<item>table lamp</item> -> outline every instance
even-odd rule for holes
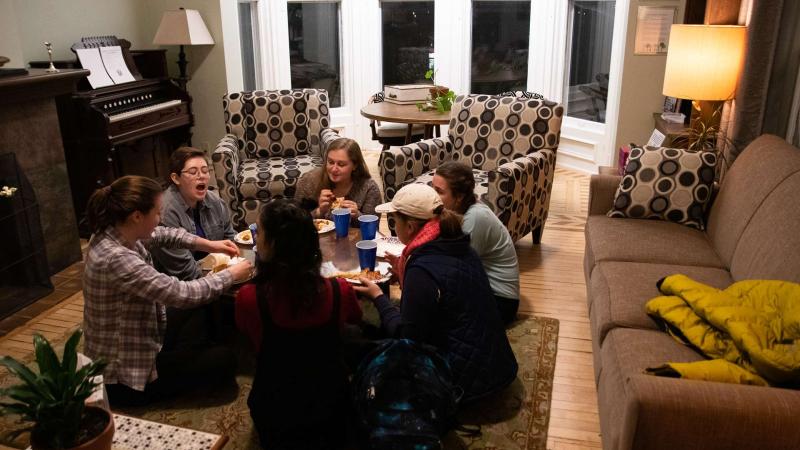
[[[714,114],[724,101],[733,99],[743,61],[747,27],[726,25],[687,25],[677,24],[671,26],[663,90],[663,94],[667,96],[693,100],[692,124],[700,121],[707,128],[719,129],[719,114]]]
[[[153,41],[157,45],[180,45],[180,49],[178,63],[180,75],[177,81],[179,86],[185,90],[189,78],[186,73],[186,67],[188,62],[185,57],[184,45],[213,45],[214,41],[209,32],[198,10],[180,8],[174,11],[165,11]]]

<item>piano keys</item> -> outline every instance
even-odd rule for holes
[[[94,190],[106,186],[123,175],[143,175],[167,183],[169,160],[172,151],[182,145],[190,145],[193,116],[191,110],[192,98],[167,78],[165,50],[129,51],[130,42],[110,37],[98,38],[84,38],[81,45],[112,45],[116,40],[130,59],[128,65],[137,81],[94,89],[86,83],[79,83],[78,91],[70,97],[65,97],[57,101],[60,122],[73,198],[81,236],[88,237],[89,231],[85,216],[86,205]]]

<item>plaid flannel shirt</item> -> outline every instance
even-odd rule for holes
[[[210,302],[232,284],[233,280],[228,269],[196,280],[183,282],[174,277],[160,273],[153,267],[149,248],[160,247],[193,249],[196,237],[182,229],[159,227],[155,228],[150,239],[126,245],[120,234],[112,227],[91,237],[83,278],[84,306],[85,352],[91,359],[104,358],[110,363],[104,371],[104,382],[108,384],[121,383],[137,390],[144,390],[146,384],[157,379],[156,357],[161,348],[166,324],[166,305],[181,308],[187,308]]]

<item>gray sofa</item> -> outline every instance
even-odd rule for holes
[[[664,276],[680,273],[721,289],[740,279],[776,279],[800,282],[800,150],[777,137],[765,135],[752,142],[736,160],[726,175],[709,211],[706,230],[701,231],[665,221],[607,218],[620,177],[609,175],[595,175],[591,181],[584,261],[603,446],[607,449],[777,449],[800,448],[800,391],[658,377],[643,373],[644,369],[668,362],[689,362],[704,359],[701,355],[662,332],[644,310],[645,302],[659,294],[655,283]]]

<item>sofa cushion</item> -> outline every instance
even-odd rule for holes
[[[800,172],[800,150],[787,143],[784,139],[770,135],[763,135],[747,146],[724,176],[721,188],[711,207],[707,224],[708,235],[715,249],[727,267],[732,267],[732,262],[741,238],[757,211],[761,214],[781,213],[781,210],[762,209],[762,204],[765,198],[793,174]],[[791,230],[787,228],[769,231],[770,236],[775,237],[777,231],[787,231],[797,236],[796,227]],[[793,203],[783,205],[774,204],[771,206],[785,209]],[[757,240],[754,244],[759,244],[764,237],[753,234]],[[788,236],[784,234],[778,236],[777,243]],[[740,258],[750,258],[745,254],[740,254]],[[797,205],[798,198],[796,195],[793,204]]]
[[[592,334],[592,338],[601,345],[611,329],[623,327],[658,330],[657,324],[645,313],[645,304],[654,297],[661,295],[656,286],[656,282],[664,277],[675,274],[684,274],[697,281],[719,288],[725,288],[734,282],[729,273],[723,269],[709,267],[609,261],[603,261],[596,265],[591,275],[589,293],[589,310]]]
[[[797,426],[797,412],[800,408],[800,392],[792,390],[660,377],[644,374],[644,368],[657,366],[667,362],[693,362],[704,358],[665,333],[655,331],[618,328],[611,331],[602,346],[603,367],[598,383],[598,400],[604,448],[623,449],[719,449],[742,448],[774,449],[795,448],[800,440],[800,430]]]
[[[703,220],[706,205],[711,196],[711,186],[714,182],[717,157],[713,152],[684,150],[672,148],[643,146],[632,149],[621,181],[615,195],[613,208],[608,212],[608,217],[620,217],[667,220],[699,229],[705,229]]]
[[[726,268],[713,249],[704,232],[671,222],[615,218],[595,215],[588,217],[585,231],[588,250],[586,257],[592,259],[587,262],[586,271],[591,274],[595,264],[601,261],[623,261]]]
[[[239,174],[239,191],[241,200],[259,200],[266,201],[276,196],[293,197],[297,180],[304,174],[322,166],[322,159],[316,156],[308,155],[299,155],[291,158],[278,157],[262,158],[243,161]]]
[[[731,273],[736,280],[753,279],[776,279],[800,283],[800,171],[788,177],[781,183],[764,199],[759,208],[752,216],[740,238],[731,262]],[[799,155],[800,150],[796,150]]]

